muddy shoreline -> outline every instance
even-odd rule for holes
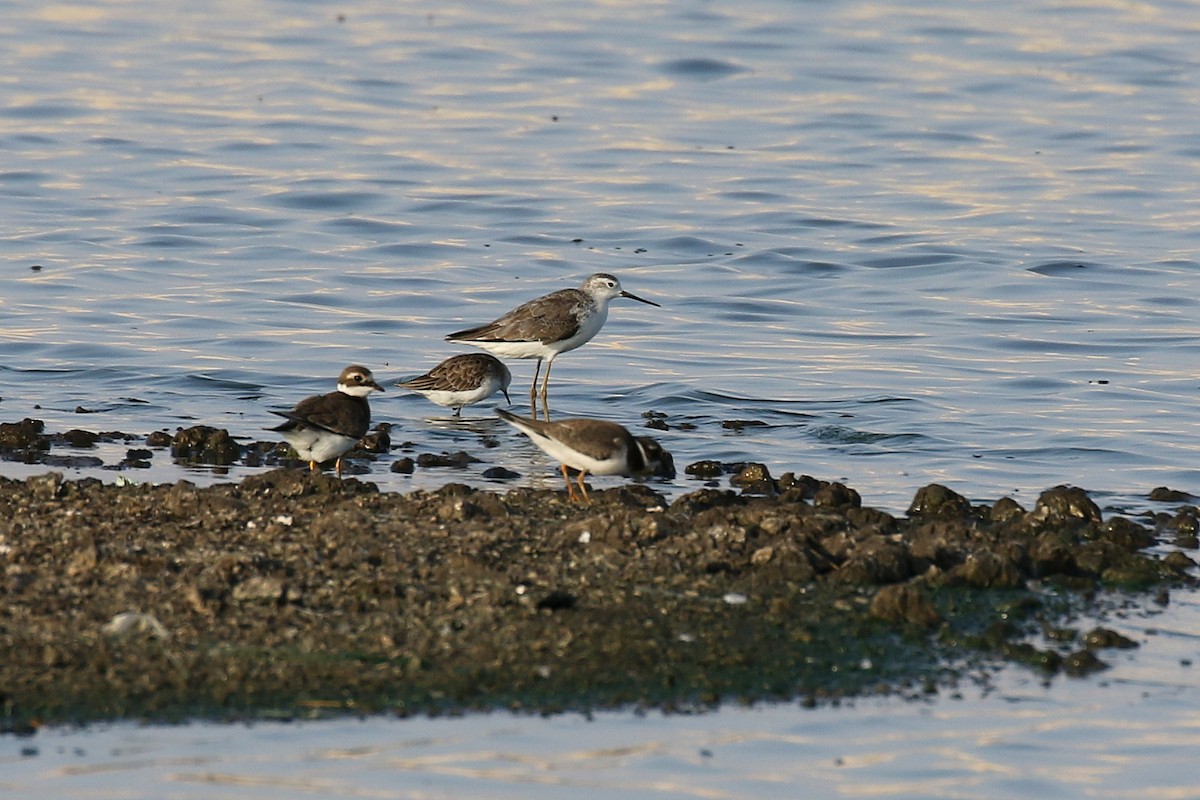
[[[1027,510],[1008,498],[977,506],[942,486],[925,486],[902,517],[864,507],[853,488],[793,474],[773,477],[754,464],[731,471],[703,461],[689,469],[712,471],[712,485],[667,501],[650,483],[594,490],[592,505],[567,503],[564,490],[484,490],[450,482],[438,491],[381,492],[370,482],[284,467],[225,484],[120,485],[95,479],[65,480],[57,472],[0,483],[0,729],[23,732],[39,725],[125,718],[150,719],[292,717],[339,713],[441,713],[506,708],[540,713],[618,707],[689,710],[735,700],[796,699],[815,704],[866,692],[899,692],[917,697],[985,674],[990,665],[1016,661],[1049,675],[1086,675],[1102,668],[1108,648],[1136,646],[1116,630],[1071,624],[1115,597],[1143,606],[1168,603],[1172,587],[1191,585],[1199,514],[1188,496],[1159,489],[1150,499],[1175,510],[1107,519],[1080,488],[1051,487]]]

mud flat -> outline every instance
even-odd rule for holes
[[[0,728],[17,732],[45,724],[121,718],[151,719],[288,717],[340,713],[441,713],[506,708],[542,713],[615,707],[704,708],[722,702],[793,698],[816,704],[870,691],[921,694],[982,678],[993,665],[1017,660],[1047,674],[1084,675],[1103,668],[1106,649],[1136,645],[1117,630],[1076,622],[1114,604],[1166,604],[1172,587],[1192,586],[1198,512],[1188,496],[1158,489],[1150,499],[1173,510],[1107,519],[1082,489],[1049,488],[1029,510],[1008,498],[977,506],[939,484],[920,489],[903,517],[864,507],[850,487],[748,465],[720,486],[667,499],[642,483],[592,492],[592,504],[567,503],[565,492],[514,488],[499,492],[449,482],[438,491],[381,492],[369,482],[284,467],[225,484],[124,485],[92,478],[66,480],[56,471],[0,485]],[[702,463],[688,469],[723,474],[719,464]]]

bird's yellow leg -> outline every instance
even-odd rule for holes
[[[531,407],[531,417],[535,419],[537,413],[535,401],[536,399],[536,393],[542,360],[538,359],[535,369],[535,375],[530,389]]]
[[[547,362],[547,371],[543,381],[541,392],[541,397],[544,403],[545,402],[548,394],[548,384],[552,367],[553,359]]]

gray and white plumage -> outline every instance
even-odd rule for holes
[[[422,395],[435,404],[454,409],[455,416],[460,416],[462,407],[483,401],[499,390],[511,404],[507,391],[512,379],[511,371],[500,361],[488,353],[468,353],[447,358],[425,374],[395,384],[400,387],[405,388]]]
[[[658,304],[624,291],[618,279],[610,274],[599,273],[591,276],[578,288],[559,290],[527,302],[489,323],[449,334],[445,340],[477,346],[502,357],[539,360],[530,394],[534,395],[542,361],[547,361],[547,372],[540,394],[545,400],[552,363],[559,354],[578,348],[593,338],[606,322],[609,303],[619,296],[660,308]]]
[[[584,500],[588,499],[584,479],[587,474],[632,476],[657,475],[674,476],[674,463],[669,453],[651,437],[636,437],[619,424],[603,420],[578,418],[550,421],[520,417],[502,409],[495,409],[498,415],[526,435],[540,449],[559,463],[571,500],[577,499],[567,471],[568,467],[580,472],[577,481]]]
[[[367,396],[374,391],[384,391],[375,380],[370,370],[360,365],[350,365],[339,374],[336,391],[306,398],[298,403],[290,412],[271,411],[287,420],[283,423],[269,430],[280,432],[302,458],[309,461],[310,469],[316,470],[318,464],[335,459],[337,476],[342,474],[341,456],[353,448],[368,431],[370,423],[370,411]]]

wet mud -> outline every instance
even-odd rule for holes
[[[1029,509],[1008,498],[977,506],[939,484],[922,488],[902,517],[865,507],[853,488],[791,473],[775,478],[763,466],[699,462],[686,469],[717,484],[668,500],[644,483],[591,491],[591,504],[568,503],[565,492],[516,488],[498,492],[452,483],[461,456],[449,459],[446,485],[437,491],[381,492],[370,482],[283,466],[231,483],[202,487],[67,479],[52,471],[20,481],[0,479],[0,725],[18,732],[43,724],[123,718],[153,719],[287,717],[342,713],[441,713],[504,708],[540,713],[618,707],[694,710],[723,702],[799,698],[813,704],[876,691],[922,697],[1014,660],[1048,675],[1085,675],[1103,669],[1108,651],[1137,645],[1115,629],[1079,622],[1111,603],[1166,604],[1172,587],[1191,585],[1199,518],[1190,496],[1162,488],[1147,500],[1173,510],[1107,518],[1081,488],[1048,488]],[[25,459],[61,446],[87,447],[86,431],[50,435],[30,420],[0,428],[0,454]],[[128,437],[130,460],[146,448],[169,448],[177,459],[229,455],[228,433],[208,429],[164,438]],[[291,460],[271,442],[255,451],[233,442],[239,458]]]

